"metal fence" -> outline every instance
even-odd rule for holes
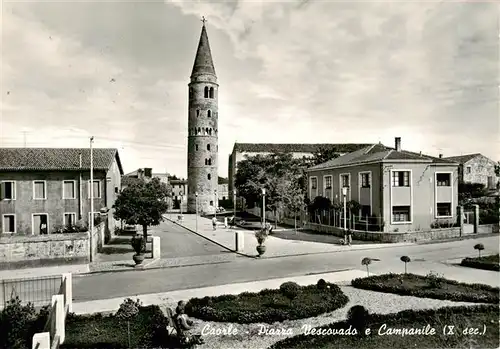
[[[344,218],[343,211],[331,209],[332,210],[317,211],[310,213],[308,217],[309,222],[319,224],[343,228],[358,230],[363,231],[383,231],[384,225],[383,217],[375,216],[376,215],[367,216],[355,215],[349,212],[346,213],[346,218],[344,223]]]
[[[61,293],[61,287],[64,287],[62,280],[62,275],[56,275],[52,276],[36,277],[28,278],[10,279],[0,280],[0,309],[2,309],[6,306],[8,301],[18,296],[23,304],[31,303],[36,307],[41,307],[50,304],[53,295]]]

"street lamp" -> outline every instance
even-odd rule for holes
[[[89,223],[90,229],[90,235],[89,239],[90,245],[90,262],[94,261],[93,260],[93,255],[92,248],[93,244],[94,222],[94,194],[93,189],[94,185],[93,172],[93,148],[94,136],[90,137],[90,219]]]
[[[344,225],[343,223],[344,228],[344,232],[348,231],[347,230],[347,226],[346,221],[347,217],[346,212],[346,200],[347,192],[348,188],[346,187],[342,187],[343,201],[343,213]]]
[[[217,218],[217,209],[218,205],[217,196],[217,190],[214,190],[214,194],[215,202],[214,201],[215,212],[214,210],[215,214],[214,217]]]
[[[181,190],[179,194],[180,194],[180,215],[182,218],[182,208],[183,194],[183,190]]]
[[[234,216],[233,222],[234,224],[236,217],[236,189],[234,189],[233,192],[233,199],[234,209],[234,213],[233,218]]]
[[[199,193],[195,192],[195,196],[196,212],[196,230],[194,231],[198,232],[198,194]]]
[[[265,228],[265,218],[266,220],[265,214],[266,216],[265,201],[266,189],[264,188],[262,188],[263,205],[263,228]]]

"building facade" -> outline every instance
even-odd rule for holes
[[[228,196],[233,200],[235,178],[239,162],[243,160],[248,156],[265,155],[276,153],[292,153],[293,158],[309,158],[313,157],[315,153],[324,148],[333,148],[341,155],[360,149],[369,145],[370,144],[288,144],[266,143],[235,143],[232,152],[229,156],[228,167]]]
[[[188,161],[187,165],[188,179],[187,202],[187,211],[192,213],[196,212],[196,204],[199,212],[211,213],[215,212],[216,204],[214,197],[217,189],[218,171],[218,85],[204,21],[189,85],[188,130]]]
[[[361,205],[359,213],[360,217],[375,216],[383,226],[383,231],[411,231],[430,228],[432,224],[438,221],[456,221],[458,200],[458,165],[448,160],[401,150],[401,139],[396,137],[395,148],[390,148],[380,144],[375,144],[317,166],[308,169],[308,197],[312,200],[318,196],[328,197],[331,201],[341,204],[345,201],[342,188],[346,188],[346,201],[354,200]]]
[[[479,183],[484,185],[488,189],[496,189],[499,182],[499,178],[494,170],[499,164],[480,153],[466,155],[449,157],[445,159],[459,163],[459,178],[462,183]]]
[[[0,180],[1,186],[0,199],[0,233],[5,234],[34,235],[49,234],[69,226],[73,226],[79,222],[89,228],[90,216],[90,149],[44,148],[0,148]],[[93,149],[94,203],[94,212],[99,213],[107,212],[107,227],[111,232],[117,224],[113,217],[112,207],[121,188],[121,177],[123,173],[119,155],[117,149]]]

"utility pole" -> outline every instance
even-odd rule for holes
[[[94,204],[93,181],[93,146],[94,136],[90,137],[90,219],[89,223],[90,229],[90,240],[89,238],[90,246],[90,262],[94,261],[93,260],[93,242],[94,220]]]
[[[24,143],[24,147],[25,149],[27,144],[26,140],[26,137],[27,131],[23,131],[23,139]]]

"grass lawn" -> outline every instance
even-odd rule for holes
[[[500,271],[500,261],[499,254],[495,254],[497,255],[492,255],[480,257],[470,258],[466,258],[461,261],[461,266],[494,271]]]
[[[75,315],[71,314],[66,318],[65,339],[65,343],[59,348],[100,348],[129,349],[128,338],[127,323],[121,321],[113,315],[103,315],[99,314],[85,315]],[[161,329],[166,327],[165,319],[160,309],[156,306],[141,307],[139,313],[135,319],[130,322],[130,332],[131,348],[154,348],[158,346],[162,334]]]
[[[298,292],[295,298],[289,300],[280,289],[269,289],[254,293],[245,292],[238,295],[224,295],[216,297],[192,298],[187,304],[186,311],[189,315],[206,321],[231,322],[242,324],[255,323],[273,323],[279,321],[301,319],[315,316],[342,308],[348,303],[348,299],[339,287],[333,284],[325,283],[323,288],[316,285],[304,286],[298,286]]]
[[[359,278],[352,280],[352,286],[362,289],[419,297],[455,301],[499,304],[499,288],[492,287],[488,285],[462,283],[434,275],[423,276],[412,274],[394,274],[377,275],[364,278]]]
[[[376,314],[368,315],[365,329],[370,329],[370,335],[325,335],[303,334],[278,342],[268,349],[307,349],[311,348],[324,349],[345,348],[370,349],[389,348],[393,349],[414,348],[499,348],[499,311],[497,306],[477,306],[475,307],[446,307],[435,310],[429,310],[417,311],[409,310],[393,314],[380,315]],[[327,326],[319,327],[327,332],[335,330],[348,329],[351,324],[347,321],[342,321]],[[415,332],[413,334],[397,332],[392,329],[407,330],[424,328],[428,325],[426,334]],[[454,325],[453,334],[443,333],[444,325]],[[462,333],[469,330],[473,332],[477,328],[476,334]]]

